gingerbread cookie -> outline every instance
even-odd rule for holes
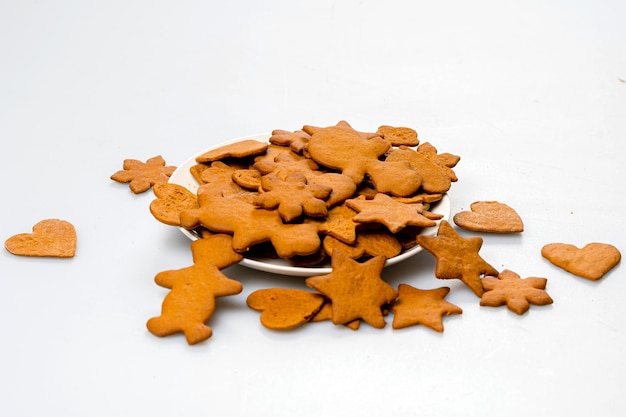
[[[395,236],[385,229],[379,230],[362,231],[358,233],[355,243],[350,245],[343,242],[330,236],[326,236],[323,241],[323,247],[327,254],[331,255],[336,249],[341,251],[353,259],[358,259],[364,256],[383,256],[388,259],[396,256],[400,254],[402,250],[402,245]]]
[[[619,250],[612,245],[604,243],[595,242],[584,245],[581,249],[571,244],[559,243],[553,243],[545,245],[541,251],[542,256],[548,260],[553,264],[577,276],[591,280],[599,280],[619,263],[621,259],[621,254]]]
[[[274,158],[262,158],[255,161],[252,167],[257,170],[263,175],[272,174],[280,179],[284,179],[289,175],[295,172],[302,173],[307,178],[320,168],[316,162],[310,159],[302,157],[292,152],[278,152]]]
[[[238,169],[233,172],[232,177],[233,182],[243,188],[247,190],[256,191],[261,187],[261,180],[262,174],[258,170],[254,169]]]
[[[392,162],[379,159],[389,150],[391,145],[379,136],[375,136],[370,139],[366,139],[345,122],[341,122],[334,126],[323,128],[304,125],[303,130],[311,135],[308,143],[307,150],[312,159],[323,166],[341,171],[341,173],[350,177],[357,186],[362,183],[366,175],[371,179],[377,191],[400,196],[412,195],[418,190],[421,183],[421,176],[411,167],[409,162],[405,161]]]
[[[523,221],[514,209],[507,205],[496,201],[477,201],[470,205],[470,211],[462,211],[454,215],[453,220],[455,224],[468,230],[480,232],[503,233],[518,233],[523,232],[524,228]]]
[[[32,227],[32,233],[23,233],[12,236],[5,241],[5,247],[11,254],[22,256],[45,257],[68,258],[74,257],[76,252],[77,240],[76,230],[72,224],[66,220],[54,219],[46,219],[39,222]]]
[[[299,218],[304,214],[315,217],[323,217],[327,215],[327,207],[325,201],[329,196],[333,189],[317,184],[308,184],[306,177],[301,172],[293,172],[285,177],[284,181],[273,175],[266,175],[261,178],[261,188],[265,191],[258,193],[254,203],[268,210],[276,209],[285,222],[291,222]]]
[[[438,332],[444,332],[443,320],[443,316],[463,313],[461,308],[444,300],[450,290],[447,286],[429,290],[422,290],[411,286],[407,284],[400,284],[398,287],[398,298],[395,303],[391,306],[391,310],[394,314],[392,325],[393,329],[399,329],[420,324],[424,325]]]
[[[209,168],[211,166],[208,164],[199,163],[194,165],[189,168],[189,172],[194,179],[195,179],[198,184],[204,184],[204,180],[202,178],[202,174],[205,170]]]
[[[196,162],[201,163],[207,163],[228,158],[244,158],[253,157],[264,154],[268,147],[268,143],[255,140],[248,139],[246,140],[242,140],[231,144],[227,144],[206,152],[196,157]]]
[[[437,261],[436,265],[435,276],[440,279],[459,279],[469,287],[479,298],[484,292],[480,276],[497,276],[499,272],[478,255],[483,242],[481,237],[464,238],[458,234],[447,221],[441,220],[436,237],[420,235],[417,238],[419,244],[427,251],[436,257]]]
[[[383,315],[382,308],[396,299],[397,291],[383,280],[380,275],[383,269],[386,259],[382,256],[377,256],[363,263],[357,262],[340,251],[335,250],[331,257],[332,272],[330,274],[307,278],[305,282],[307,286],[320,292],[330,299],[332,304],[332,323],[337,324],[345,324],[357,319],[361,319],[376,328],[383,328],[386,323]]]
[[[351,244],[355,243],[357,234],[356,229],[358,224],[352,220],[356,213],[354,210],[345,205],[339,205],[328,210],[327,216],[322,218],[308,218],[304,219],[304,223],[308,223],[316,225],[318,228],[320,233],[331,236],[347,244]]]
[[[129,188],[133,193],[138,194],[147,191],[150,187],[159,182],[167,182],[172,174],[177,168],[174,166],[166,166],[163,158],[159,155],[148,159],[145,163],[135,159],[127,159],[123,161],[123,169],[116,172],[110,177],[113,180],[122,183],[129,183]]]
[[[295,328],[307,322],[321,309],[326,299],[320,294],[309,291],[297,289],[270,288],[254,291],[248,296],[246,302],[250,308],[261,312],[260,320],[264,327],[275,330],[287,330]]]
[[[204,341],[212,336],[212,329],[206,323],[213,314],[215,307],[215,298],[237,294],[242,291],[242,284],[225,276],[221,270],[240,261],[244,257],[232,249],[232,238],[226,235],[218,234],[196,240],[191,243],[191,248],[193,259],[193,265],[182,269],[161,272],[155,276],[155,283],[170,290],[162,302],[161,316],[150,318],[146,324],[149,331],[153,334],[160,337],[168,336],[180,332],[184,333],[187,343],[191,345]]]
[[[209,164],[209,166],[201,172],[201,185],[209,187],[215,191],[219,191],[225,195],[233,195],[241,193],[247,190],[234,181],[233,177],[239,168],[231,166],[221,161],[216,161]]]
[[[376,133],[380,135],[384,139],[389,142],[393,146],[408,146],[410,147],[419,145],[418,135],[414,129],[407,127],[396,127],[385,125],[383,125],[378,128]]]
[[[278,212],[260,209],[250,201],[239,196],[225,196],[204,186],[198,189],[198,196],[199,208],[185,211],[181,213],[181,225],[188,229],[193,229],[198,226],[202,226],[216,233],[227,233],[233,235],[233,248],[240,253],[246,252],[254,245],[268,241],[272,243],[278,255],[284,258],[288,258],[298,255],[310,255],[316,252],[321,246],[321,242],[316,225],[299,223],[289,224],[284,224]]]
[[[293,132],[279,129],[277,130],[273,130],[270,137],[269,142],[273,144],[284,146],[288,146],[290,149],[298,154],[302,154],[307,146],[310,135],[302,130],[298,130]]]
[[[317,322],[328,321],[332,321],[332,305],[330,301],[326,300],[322,307],[309,321],[312,323]],[[361,321],[359,318],[344,324],[347,327],[352,330],[359,330]]]
[[[538,305],[546,305],[554,303],[552,299],[545,290],[547,279],[543,278],[532,277],[521,279],[519,275],[512,271],[508,270],[504,270],[496,277],[487,277],[483,278],[482,283],[485,291],[481,298],[480,305],[496,307],[506,305],[508,309],[519,315],[523,314],[529,309],[531,304]]]
[[[422,204],[406,204],[398,202],[388,195],[383,193],[379,193],[371,200],[360,198],[347,200],[345,204],[358,212],[352,219],[358,223],[376,223],[384,225],[394,234],[407,226],[432,227],[436,225],[435,221],[426,217],[423,208]]]
[[[165,224],[175,226],[180,226],[180,213],[186,210],[198,208],[197,196],[186,188],[180,185],[171,183],[158,183],[153,186],[153,192],[157,198],[151,202],[149,209],[152,215],[159,221]]]
[[[355,194],[357,187],[351,179],[343,174],[328,172],[322,172],[318,171],[308,175],[307,176],[308,183],[331,188],[331,192],[326,201],[327,207],[336,207]]]
[[[459,162],[460,157],[448,153],[438,154],[436,148],[428,142],[421,144],[416,150],[403,146],[392,150],[387,157],[387,161],[392,162],[409,162],[411,167],[421,176],[421,187],[423,191],[434,194],[447,192],[451,187],[451,183],[459,180],[452,169]]]

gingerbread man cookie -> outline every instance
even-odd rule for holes
[[[161,272],[155,276],[155,281],[158,285],[170,289],[162,304],[161,315],[148,320],[147,327],[152,334],[162,337],[181,332],[185,335],[188,344],[192,345],[208,339],[212,334],[212,329],[206,323],[215,310],[215,298],[237,294],[242,291],[242,284],[227,277],[219,271],[242,260],[242,255],[232,249],[232,237],[220,234],[208,236],[191,242],[191,248],[193,259],[193,265],[182,269]]]
[[[200,226],[217,233],[227,233],[233,235],[233,248],[240,253],[246,252],[254,245],[265,242],[270,241],[280,257],[289,258],[298,255],[312,255],[322,246],[317,227],[312,224],[285,224],[277,211],[271,211],[259,208],[247,199],[237,196],[225,196],[202,185],[198,190],[198,196],[199,208],[185,211],[181,213],[181,225],[189,230]]]
[[[326,167],[338,170],[352,179],[356,185],[361,184],[367,174],[378,191],[399,196],[406,196],[414,194],[420,187],[422,179],[418,172],[412,168],[408,161],[391,162],[379,159],[391,148],[391,144],[378,136],[367,139],[343,121],[334,126],[323,128],[304,125],[303,130],[311,135],[307,148],[308,152],[313,160]]]

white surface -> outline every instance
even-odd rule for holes
[[[313,267],[301,267],[293,266],[285,260],[280,258],[257,257],[246,257],[238,264],[254,269],[270,273],[294,276],[306,277],[325,274],[332,272],[329,261]],[[196,158],[211,150],[244,140],[254,140],[264,142],[269,140],[270,134],[260,134],[256,135],[250,135],[240,138],[227,140],[210,147],[197,151],[180,164],[170,177],[169,182],[180,185],[195,193],[196,193],[199,185],[197,181],[190,172],[190,168],[197,165]],[[429,209],[432,213],[442,216],[437,221],[437,226],[423,228],[420,234],[427,236],[436,235],[440,220],[450,220],[450,198],[445,194],[442,199]],[[416,255],[424,249],[417,245],[386,261],[386,266],[390,266]],[[198,237],[194,232],[182,227],[178,229],[190,239],[194,240]]]
[[[1,1],[0,5],[0,173],[4,179],[0,226],[3,238],[27,231],[40,219],[59,217],[75,223],[79,240],[76,257],[70,260],[19,258],[6,252],[0,255],[2,354],[0,358],[0,416],[197,416],[204,415],[341,416],[413,415],[438,416],[621,415],[626,404],[626,283],[622,264],[597,283],[578,279],[550,265],[539,256],[542,245],[557,241],[578,244],[599,240],[626,249],[626,202],[624,198],[626,114],[626,5],[620,1],[280,1]],[[504,309],[480,307],[476,297],[457,282],[442,282],[433,277],[434,260],[426,251],[384,271],[393,286],[403,282],[422,288],[452,286],[448,301],[463,307],[463,315],[445,318],[443,335],[422,327],[376,330],[364,324],[358,332],[320,322],[285,334],[268,331],[259,324],[258,314],[244,306],[247,293],[270,286],[292,286],[301,279],[272,275],[237,266],[225,271],[245,285],[241,295],[220,299],[210,324],[215,332],[209,341],[189,348],[182,337],[156,338],[145,329],[146,319],[158,314],[166,291],[152,282],[158,272],[190,265],[189,240],[174,228],[157,223],[147,211],[153,194],[133,195],[126,186],[109,180],[125,158],[147,159],[160,153],[172,166],[222,139],[278,129],[298,129],[304,124],[326,126],[344,119],[362,131],[386,124],[415,127],[422,140],[462,157],[450,196],[453,214],[476,200],[500,200],[517,209],[527,225],[521,236],[485,236],[481,255],[494,266],[528,276],[546,276],[554,305],[533,308],[521,318]]]

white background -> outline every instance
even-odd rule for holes
[[[626,249],[626,202],[624,198],[626,114],[626,5],[620,1],[258,1],[59,1],[1,0],[0,7],[0,172],[3,179],[0,230],[2,241],[48,217],[71,220],[78,232],[78,249],[74,259],[34,259],[0,254],[0,353],[0,414],[4,416],[201,416],[210,415],[335,416],[418,415],[428,416],[619,415],[626,405],[626,285],[622,264],[596,283],[577,278],[549,264],[539,253],[543,244],[605,242]],[[461,157],[450,194],[453,214],[477,200],[499,200],[513,206],[524,219],[526,230],[520,236],[485,236],[481,256],[498,269],[547,278],[554,305],[532,308],[521,318],[504,308],[479,307],[478,298],[456,280],[441,281],[434,278],[434,258],[426,252],[385,270],[384,276],[393,286],[403,282],[425,289],[446,285],[453,288],[447,300],[463,308],[463,315],[445,318],[443,335],[421,326],[400,330],[376,330],[365,324],[356,332],[324,322],[282,334],[261,327],[258,313],[245,307],[246,295],[258,288],[302,286],[302,278],[275,276],[234,265],[223,272],[243,283],[242,294],[220,299],[209,323],[215,332],[207,342],[189,347],[181,335],[158,339],[146,330],[145,321],[158,313],[166,291],[152,281],[158,272],[190,265],[189,241],[177,229],[157,222],[148,211],[153,192],[136,195],[109,178],[128,157],[143,160],[161,154],[169,165],[178,165],[197,151],[225,140],[280,129],[295,130],[305,124],[328,126],[344,119],[358,130],[371,131],[384,124],[414,127],[423,141]]]

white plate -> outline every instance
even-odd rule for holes
[[[254,258],[245,257],[240,264],[253,269],[282,275],[305,276],[311,276],[331,273],[331,269],[329,265],[325,265],[313,267],[297,267],[293,266],[283,259],[259,258]],[[199,156],[210,150],[246,139],[250,139],[262,141],[268,141],[270,134],[259,134],[223,142],[211,147],[198,152],[192,156],[177,168],[171,176],[169,182],[183,186],[195,193],[199,185],[190,173],[189,169],[197,163],[195,159]],[[449,198],[446,193],[440,201],[430,207],[430,211],[443,216],[441,220],[437,221],[437,226],[422,229],[421,235],[432,236],[436,234],[439,222],[442,220],[448,220],[450,213],[450,203]],[[410,249],[404,251],[399,255],[387,260],[385,266],[393,265],[419,253],[423,248],[418,245]],[[181,232],[191,239],[194,240],[198,238],[194,233],[184,228],[180,228]]]

